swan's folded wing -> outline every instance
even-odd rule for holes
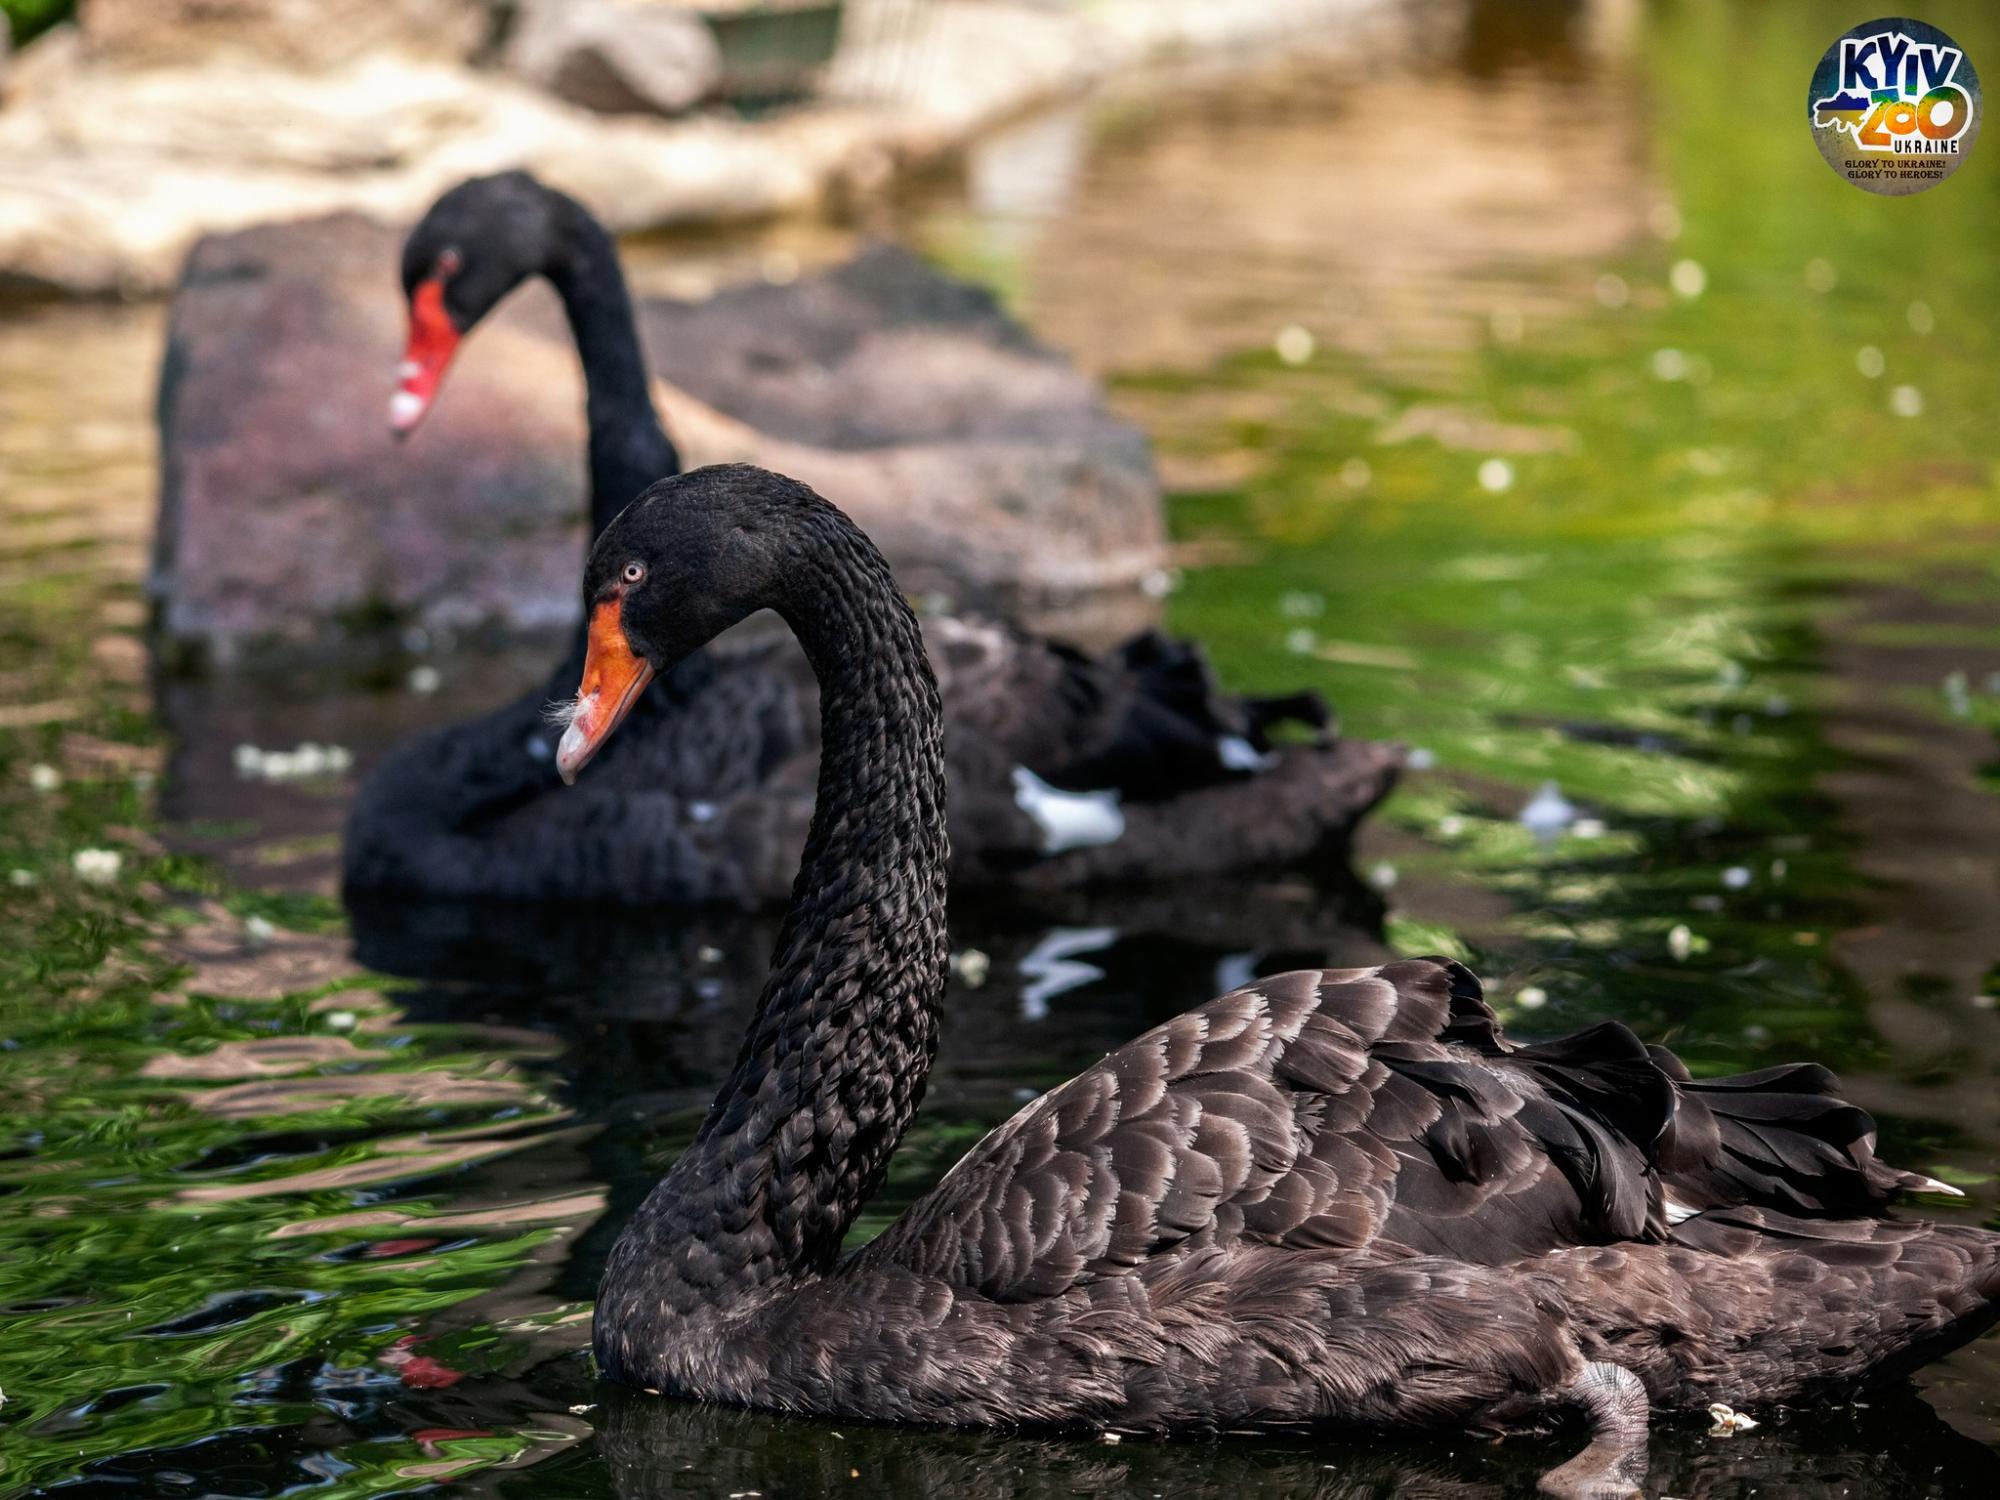
[[[1363,970],[1304,971],[1271,977],[1173,1019],[1027,1107],[975,1147],[935,1189],[862,1253],[864,1262],[894,1263],[1003,1300],[1039,1297],[1164,1256],[1238,1242],[1342,1254],[1440,1253],[1491,1264],[1573,1243],[1656,1234],[1658,1194],[1644,1146],[1664,1128],[1673,1094],[1630,1032],[1603,1028],[1551,1049],[1507,1047],[1469,972],[1443,960],[1407,960]]]
[[[946,707],[947,733],[954,764],[965,763],[972,747],[998,756],[1006,766],[1021,765],[1065,790],[1114,790],[1140,801],[1163,800],[1197,788],[1235,781],[1266,764],[1269,726],[1290,720],[1319,731],[1331,722],[1326,705],[1309,692],[1280,699],[1244,699],[1223,692],[1199,647],[1151,630],[1095,657],[1003,626],[975,620],[940,618],[925,622],[926,640]]]

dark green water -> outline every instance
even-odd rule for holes
[[[1931,194],[1889,202],[1847,188],[1817,158],[1798,107],[1819,50],[1859,15],[1834,6],[1472,6],[1399,33],[1386,77],[1340,47],[1243,75],[1138,87],[1024,125],[875,224],[997,285],[1044,336],[1080,351],[1160,444],[1184,566],[1168,610],[1242,688],[1322,687],[1355,733],[1402,738],[1428,753],[1356,856],[1387,905],[1286,877],[955,913],[959,942],[992,955],[984,987],[955,986],[937,1083],[868,1233],[1021,1099],[1246,972],[1435,949],[1471,958],[1518,1032],[1552,1031],[1615,1014],[1710,1071],[1813,1055],[1882,1117],[1885,1155],[1965,1186],[1964,1219],[1994,1223],[2000,1131],[2000,431],[1994,427],[2000,144]],[[52,309],[0,327],[0,1193],[0,1492],[101,1495],[673,1494],[1516,1495],[1567,1445],[1090,1444],[836,1428],[680,1408],[597,1386],[586,1359],[589,1290],[617,1225],[697,1120],[760,978],[768,922],[606,925],[519,913],[368,913],[354,930],[321,894],[344,777],[274,787],[218,775],[163,731],[135,643],[150,492],[144,411],[158,310]],[[1733,1440],[1674,1424],[1657,1434],[1649,1492],[1672,1495],[1989,1495],[2000,1491],[2000,1339],[1989,1338],[1859,1409],[1777,1412]],[[312,698],[287,707],[303,736],[362,741],[504,691],[461,668],[435,700]],[[1923,12],[1998,69],[2000,16],[1965,2]],[[1551,780],[1579,819],[1541,838],[1519,816]]]

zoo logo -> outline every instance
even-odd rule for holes
[[[1848,182],[1872,192],[1901,196],[1931,187],[1958,170],[1978,133],[1982,101],[1977,75],[1963,51],[1945,33],[1923,22],[1891,17],[1854,27],[1836,40],[1819,61],[1808,97],[1809,119],[1822,155]]]

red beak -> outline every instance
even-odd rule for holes
[[[444,307],[444,284],[442,278],[434,275],[421,282],[411,296],[409,310],[409,335],[403,359],[398,368],[398,387],[389,404],[390,431],[399,436],[407,435],[422,419],[429,408],[446,369],[462,337]]]
[[[614,596],[595,606],[588,629],[586,659],[574,716],[561,738],[556,757],[557,770],[565,784],[573,784],[577,774],[595,755],[631,709],[655,675],[652,667],[634,652],[621,624],[622,599]]]

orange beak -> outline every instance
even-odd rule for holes
[[[629,712],[655,675],[653,668],[632,650],[621,621],[622,598],[615,596],[594,607],[588,632],[586,658],[575,714],[560,740],[555,763],[565,784],[573,784],[578,772],[592,759]]]
[[[410,300],[408,339],[404,356],[397,369],[398,387],[390,402],[389,420],[392,433],[403,437],[416,427],[429,408],[446,369],[462,337],[444,307],[444,280],[435,275],[418,284]]]

